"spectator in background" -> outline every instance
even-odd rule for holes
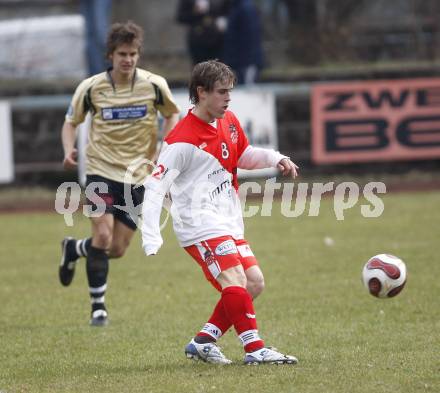
[[[206,60],[213,59],[218,59],[222,57],[224,44],[224,36],[227,26],[227,18],[230,0],[180,0],[178,5],[177,18],[178,22],[189,26],[187,40],[187,44],[193,65]]]
[[[292,2],[292,0],[260,0],[256,3],[261,13],[261,18],[266,22],[264,27],[266,30],[268,18],[275,25],[276,31],[286,33],[289,27],[290,14],[289,13],[289,6]]]
[[[228,16],[228,26],[225,37],[225,41],[224,62],[230,66],[235,72],[237,76],[237,84],[253,84],[257,79],[260,71],[263,66],[263,55],[261,41],[261,25],[260,16],[258,11],[252,0],[232,0],[231,5],[230,12]]]
[[[80,0],[80,11],[85,20],[86,34],[86,54],[88,66],[88,75],[94,75],[100,73],[106,70],[108,64],[105,58],[107,33],[111,19],[112,0]]]

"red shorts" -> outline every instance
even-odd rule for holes
[[[242,265],[245,271],[252,266],[259,264],[253,253],[247,241],[243,239],[237,240],[229,236],[223,236],[206,240],[184,248],[196,261],[201,267],[207,279],[217,290],[221,291],[221,287],[216,279],[222,271],[234,266]]]

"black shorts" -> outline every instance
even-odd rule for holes
[[[136,230],[138,219],[141,213],[141,205],[143,201],[144,193],[144,187],[136,185],[123,183],[108,179],[98,175],[86,175],[86,197],[87,203],[90,207],[92,213],[99,212],[112,214],[114,218],[123,223],[133,230]],[[93,183],[97,183],[91,186],[89,185]]]

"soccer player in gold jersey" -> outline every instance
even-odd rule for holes
[[[86,79],[79,84],[74,94],[62,128],[62,143],[64,151],[64,169],[77,168],[76,127],[85,120],[87,113],[91,114],[91,121],[86,152],[86,190],[93,190],[86,200],[95,214],[91,214],[91,237],[77,240],[67,236],[62,242],[62,256],[59,271],[60,282],[66,287],[72,282],[78,257],[86,257],[86,269],[92,309],[90,324],[94,326],[104,326],[109,322],[104,300],[109,266],[109,259],[123,257],[137,227],[136,215],[129,208],[142,202],[144,190],[142,184],[151,169],[146,163],[153,159],[156,149],[158,126],[158,111],[164,118],[162,131],[165,135],[178,121],[179,108],[174,101],[166,80],[162,77],[137,67],[142,45],[143,30],[132,22],[112,24],[107,41],[107,56],[113,66],[106,71]],[[127,196],[132,200],[127,202]]]

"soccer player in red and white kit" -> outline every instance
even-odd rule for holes
[[[210,318],[200,331],[185,348],[186,357],[211,363],[226,364],[231,363],[217,347],[216,342],[232,325],[245,348],[245,364],[297,364],[297,359],[266,346],[259,335],[253,300],[263,289],[264,279],[256,258],[244,237],[244,227],[240,203],[238,197],[237,168],[252,169],[278,167],[284,175],[297,176],[297,166],[287,157],[273,150],[258,148],[251,146],[236,117],[228,108],[231,91],[235,82],[235,75],[227,65],[215,60],[210,60],[196,65],[193,70],[189,88],[190,100],[195,105],[167,136],[157,162],[157,168],[145,182],[145,194],[142,213],[144,218],[142,227],[143,249],[148,256],[157,253],[163,242],[160,232],[160,215],[165,196],[169,191],[172,203],[171,212],[175,232],[180,244],[200,265],[206,277],[221,294]]]

